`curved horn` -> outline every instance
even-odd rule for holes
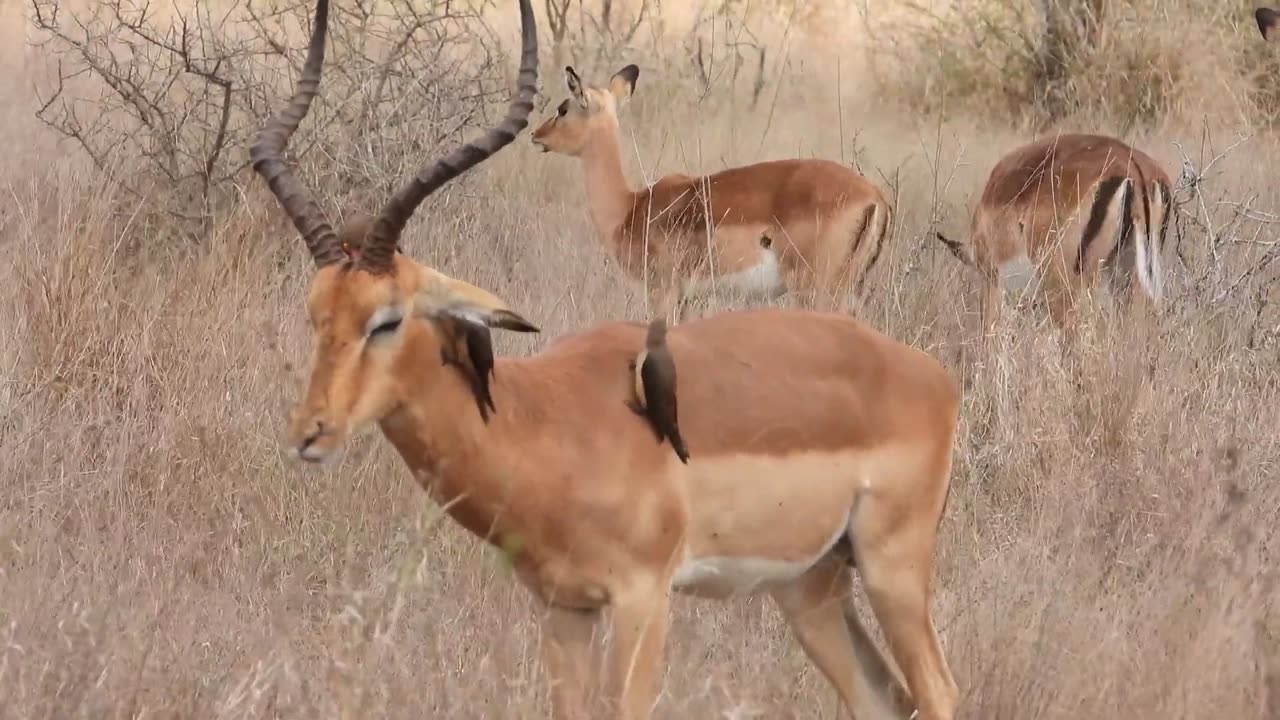
[[[526,128],[536,92],[538,58],[536,24],[530,0],[519,0],[522,25],[522,53],[517,85],[517,97],[513,99],[503,121],[480,138],[456,149],[430,166],[424,168],[404,186],[393,195],[380,212],[360,257],[362,267],[369,272],[379,273],[388,271],[403,228],[421,202],[435,190],[491,156],[514,140],[520,131]]]
[[[259,132],[250,148],[250,159],[254,170],[265,179],[280,204],[302,236],[318,267],[339,261],[344,257],[332,228],[325,219],[311,195],[282,159],[284,146],[308,112],[312,100],[318,92],[324,55],[328,13],[328,0],[317,0],[313,30],[306,58],[297,88],[288,105],[271,118]]]

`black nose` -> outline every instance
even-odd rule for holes
[[[311,446],[325,431],[325,424],[321,421],[316,421],[312,431],[305,436],[301,444],[300,450],[305,450]]]

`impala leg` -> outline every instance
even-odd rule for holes
[[[669,591],[660,585],[614,598],[612,609],[612,638],[609,656],[609,700],[617,700],[616,716],[622,720],[649,720],[657,697],[669,622],[670,604]]]
[[[915,707],[900,673],[889,663],[876,646],[857,615],[853,602],[853,597],[850,595],[845,598],[843,605],[844,617],[847,629],[853,642],[854,649],[873,686],[889,692],[894,706],[899,711],[905,714],[914,711]]]
[[[808,657],[835,688],[849,716],[861,720],[901,717],[890,710],[891,705],[883,695],[882,689],[896,686],[901,696],[901,688],[884,659],[867,636],[856,616],[846,617],[846,610],[852,612],[852,581],[848,567],[832,558],[827,558],[797,579],[772,589],[771,594]]]
[[[982,334],[988,338],[993,335],[997,328],[1001,313],[1003,301],[1003,289],[996,273],[984,271],[982,275],[982,283],[980,303],[980,322]]]
[[[813,282],[813,275],[803,259],[794,255],[794,251],[780,252],[778,269],[784,289],[779,298],[774,298],[773,302],[785,297],[794,307],[807,309],[811,307],[812,299],[810,290]],[[779,247],[775,244],[775,251]]]
[[[679,281],[668,281],[655,286],[651,294],[651,305],[654,316],[661,316],[667,318],[669,325],[679,324],[683,318],[686,303]]]
[[[543,620],[543,659],[552,702],[552,712],[554,720],[588,720],[596,716],[590,711],[588,691],[590,687],[589,677],[593,666],[592,659],[593,637],[600,612],[550,607]]]
[[[1088,300],[1086,288],[1063,279],[1058,279],[1054,284],[1046,289],[1048,307],[1051,318],[1060,331],[1062,339],[1062,353],[1064,361],[1074,364],[1078,360],[1080,351],[1081,313],[1080,303]]]
[[[904,675],[920,720],[954,720],[960,692],[943,654],[929,606],[937,531],[936,516],[921,515],[921,507],[906,507],[894,502],[895,498],[865,499],[853,523],[857,563],[867,594],[893,655]],[[901,502],[921,503],[923,498],[913,495]]]

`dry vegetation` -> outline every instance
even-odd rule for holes
[[[1122,133],[1183,174],[1168,309],[1159,326],[1125,338],[1102,323],[1088,336],[1080,367],[1063,365],[1055,333],[1034,310],[1022,314],[992,351],[966,350],[972,302],[959,266],[928,240],[935,226],[960,235],[991,163],[1030,133],[1005,124],[1017,89],[993,81],[993,71],[1021,72],[1004,56],[975,56],[976,24],[939,34],[864,37],[855,16],[817,36],[783,10],[709,19],[669,12],[608,49],[571,35],[565,56],[595,80],[624,58],[642,65],[636,97],[623,118],[632,177],[805,153],[845,159],[887,186],[899,210],[891,256],[874,277],[870,323],[939,355],[967,388],[951,503],[943,528],[937,606],[942,636],[970,718],[1274,718],[1280,715],[1280,620],[1276,576],[1280,487],[1280,283],[1276,283],[1280,149],[1269,127],[1276,89],[1256,79],[1278,64],[1280,47],[1261,45],[1244,2],[1196,14],[1176,2],[1133,1],[1128,28],[1159,7],[1166,21],[1111,35],[1079,86],[1087,99],[1062,126]],[[7,143],[0,160],[0,291],[7,311],[0,318],[0,716],[30,718],[199,717],[380,717],[529,718],[546,716],[530,605],[498,557],[440,517],[379,435],[358,439],[341,462],[324,470],[292,462],[279,442],[287,407],[300,393],[308,342],[302,301],[311,266],[302,245],[256,178],[234,174],[197,234],[165,209],[177,203],[156,167],[120,165],[120,183],[37,121],[33,77],[46,90],[58,71],[44,51],[25,47],[31,7],[0,2],[0,121]],[[525,137],[426,206],[406,233],[406,251],[503,295],[544,328],[540,338],[502,336],[500,352],[528,353],[555,335],[645,310],[591,233],[575,163],[531,152]],[[661,717],[831,718],[836,701],[765,600],[720,604],[680,599]],[[384,132],[360,150],[361,128],[308,120],[303,132],[323,136],[301,160],[309,182],[328,189],[362,182],[340,198],[365,203],[429,155],[444,130],[425,137],[389,106],[372,111]],[[1169,77],[1159,118],[1131,117],[1148,76],[1115,75],[1138,56]],[[317,117],[335,118],[340,88],[369,89],[367,78],[328,71]],[[492,43],[514,43],[514,2],[486,8]],[[543,14],[543,93],[552,103],[564,96]],[[920,16],[876,0],[874,21],[920,22]],[[504,56],[486,81],[508,88],[515,59]],[[227,168],[244,161],[244,147],[228,145]],[[937,89],[944,70],[970,84]],[[767,58],[757,101],[756,54]],[[438,128],[457,108],[430,116]]]

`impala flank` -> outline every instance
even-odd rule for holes
[[[587,200],[595,228],[628,277],[644,282],[657,312],[680,319],[685,301],[723,290],[745,299],[772,299],[790,291],[804,306],[831,309],[848,299],[856,304],[864,298],[866,279],[879,257],[891,223],[891,209],[880,189],[852,169],[825,159],[783,159],[736,167],[701,177],[678,174],[666,175],[642,190],[632,191],[624,174],[617,111],[632,95],[640,71],[635,64],[618,70],[605,87],[585,86],[572,67],[565,68],[570,97],[532,133],[531,141],[543,150],[579,158],[584,170]]]
[[[1080,292],[1105,274],[1116,293],[1142,307],[1160,302],[1164,277],[1160,262],[1171,211],[1171,180],[1157,160],[1115,138],[1085,134],[1063,134],[1034,141],[1011,152],[994,165],[973,215],[967,245],[953,241],[938,233],[938,237],[962,261],[979,269],[985,282],[981,308],[984,328],[989,332],[998,320],[1005,291],[1043,293],[1053,319],[1066,330],[1072,329]]]
[[[518,580],[544,603],[544,659],[556,718],[650,718],[661,678],[672,590],[726,598],[731,593],[766,592],[774,598],[807,653],[859,719],[914,711],[927,720],[953,719],[959,694],[940,647],[930,610],[936,539],[948,492],[959,399],[956,384],[937,361],[842,314],[777,310],[730,313],[675,326],[664,342],[679,369],[680,429],[692,452],[686,466],[628,404],[636,392],[630,364],[646,345],[646,327],[619,321],[561,338],[533,357],[496,359],[484,421],[467,351],[442,362],[442,349],[465,347],[458,326],[537,330],[494,295],[397,253],[398,237],[426,195],[509,144],[526,125],[536,84],[536,30],[530,0],[520,0],[523,46],[517,96],[500,126],[427,167],[392,197],[363,234],[344,244],[281,155],[319,88],[329,0],[318,0],[314,30],[298,89],[286,108],[268,123],[252,146],[251,158],[307,245],[317,267],[306,302],[314,340],[308,391],[290,419],[289,440],[300,459],[319,463],[336,455],[352,434],[376,423],[430,496],[469,532],[500,547],[520,546],[512,560]],[[613,633],[606,672],[612,713],[593,712],[587,699],[593,631],[607,607]],[[853,610],[850,572],[855,562],[905,683],[872,643]]]

